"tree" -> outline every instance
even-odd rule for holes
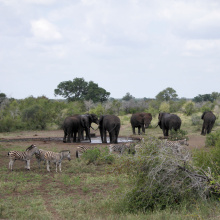
[[[94,102],[102,102],[106,101],[109,97],[110,93],[108,92],[104,89],[98,86],[99,85],[91,81],[89,83],[84,80],[84,78],[74,78],[73,81],[65,81],[60,83],[54,91],[55,96],[58,95],[62,96],[68,100],[69,101],[76,101],[91,100]]]
[[[134,98],[128,91],[126,94],[122,99],[122,100],[127,101],[128,101]]]
[[[210,93],[212,94],[206,94],[202,95],[200,94],[197,96],[193,98],[194,103],[195,102],[198,102],[209,101],[213,103],[214,101],[220,97],[220,93],[214,92]]]
[[[85,97],[86,89],[88,85],[88,83],[82,78],[74,78],[73,81],[69,80],[70,81],[64,81],[60,83],[57,87],[58,88],[54,90],[55,96],[59,95],[65,97],[63,98],[67,98],[68,101],[74,101],[83,100]]]
[[[175,100],[178,96],[176,93],[176,92],[173,88],[169,87],[159,93],[158,94],[156,97],[157,100],[162,102],[165,101]]]
[[[108,100],[108,99],[110,95],[111,94],[104,89],[100,87],[98,87],[98,84],[97,84],[92,81],[91,80],[88,84],[86,93],[85,98],[85,100],[92,100],[94,102],[101,102],[101,103]]]

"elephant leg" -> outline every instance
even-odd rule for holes
[[[118,129],[115,133],[115,143],[118,143],[118,139],[119,131]]]
[[[68,133],[67,136],[67,143],[71,143],[71,134]]]
[[[135,131],[135,127],[133,125],[132,129],[134,136],[136,134]]]
[[[73,142],[76,142],[76,132],[74,132],[73,138]]]
[[[63,142],[66,143],[66,138],[67,134],[64,130],[64,133]]]
[[[205,128],[204,123],[202,127],[201,135],[205,135]]]
[[[103,130],[103,143],[107,143],[107,137],[106,139],[107,134],[106,130]]]
[[[142,134],[140,132],[140,127],[138,127],[138,135]]]
[[[84,140],[84,130],[82,130],[81,133],[81,139]]]
[[[81,131],[78,131],[78,137],[77,142],[81,142]]]
[[[145,129],[143,124],[142,129],[142,133],[145,134]]]

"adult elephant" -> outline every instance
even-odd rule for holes
[[[84,114],[86,115],[81,115],[83,124],[83,128],[81,133],[81,137],[83,141],[84,140],[84,136],[83,132],[85,131],[86,132],[86,136],[85,140],[89,140],[91,142],[90,128],[92,127],[91,124],[94,123],[98,125],[99,123],[99,121],[97,115],[93,114]]]
[[[159,113],[158,120],[159,118],[158,124],[163,131],[164,136],[168,136],[169,134],[169,130],[174,129],[176,132],[179,128],[180,130],[181,124],[181,119],[176,114],[172,114],[163,112],[164,113]]]
[[[107,143],[107,137],[106,139],[107,132],[108,130],[110,141],[110,143],[118,143],[118,137],[120,129],[120,120],[117,116],[113,115],[102,115],[99,120],[99,126],[100,134],[102,142],[103,143]]]
[[[208,135],[211,131],[215,122],[216,118],[216,117],[213,113],[212,111],[206,111],[208,112],[204,112],[201,117],[202,121],[203,119],[203,124],[202,128],[201,135],[206,135],[206,132]]]
[[[80,116],[82,115],[74,115],[66,118],[65,119],[63,123],[64,136],[63,141],[65,143],[71,143],[71,138],[73,141],[74,142],[80,142],[81,138],[81,134],[83,129],[84,129],[84,124],[83,117]],[[76,141],[76,136],[78,132],[78,137]]]
[[[132,128],[133,134],[135,134],[135,129],[137,126],[138,130],[138,134],[140,135],[140,130],[142,127],[142,132],[145,133],[145,128],[148,128],[151,122],[152,118],[152,117],[151,113],[146,113],[142,112],[144,113],[136,113],[132,114],[130,121]]]

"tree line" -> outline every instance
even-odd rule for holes
[[[87,82],[82,78],[76,78],[72,81],[61,82],[54,91],[56,95],[61,95],[66,99],[58,100],[51,100],[44,96],[35,98],[31,96],[21,100],[17,100],[13,98],[8,98],[4,93],[0,93],[0,132],[6,132],[18,130],[40,130],[61,128],[65,117],[75,114],[93,113],[99,116],[103,114],[110,114],[121,115],[130,114],[138,112],[150,112],[154,118],[160,112],[181,112],[187,115],[191,115],[197,112],[201,112],[215,109],[218,114],[220,103],[220,94],[216,92],[206,95],[199,95],[191,100],[188,100],[184,98],[179,98],[175,90],[169,87],[158,93],[154,100],[146,98],[138,99],[134,97],[128,92],[120,99],[109,98],[110,93],[105,90],[92,81]]]

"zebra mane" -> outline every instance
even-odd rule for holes
[[[37,146],[32,144],[31,146],[26,149],[26,151],[28,151],[34,148],[35,147]]]

